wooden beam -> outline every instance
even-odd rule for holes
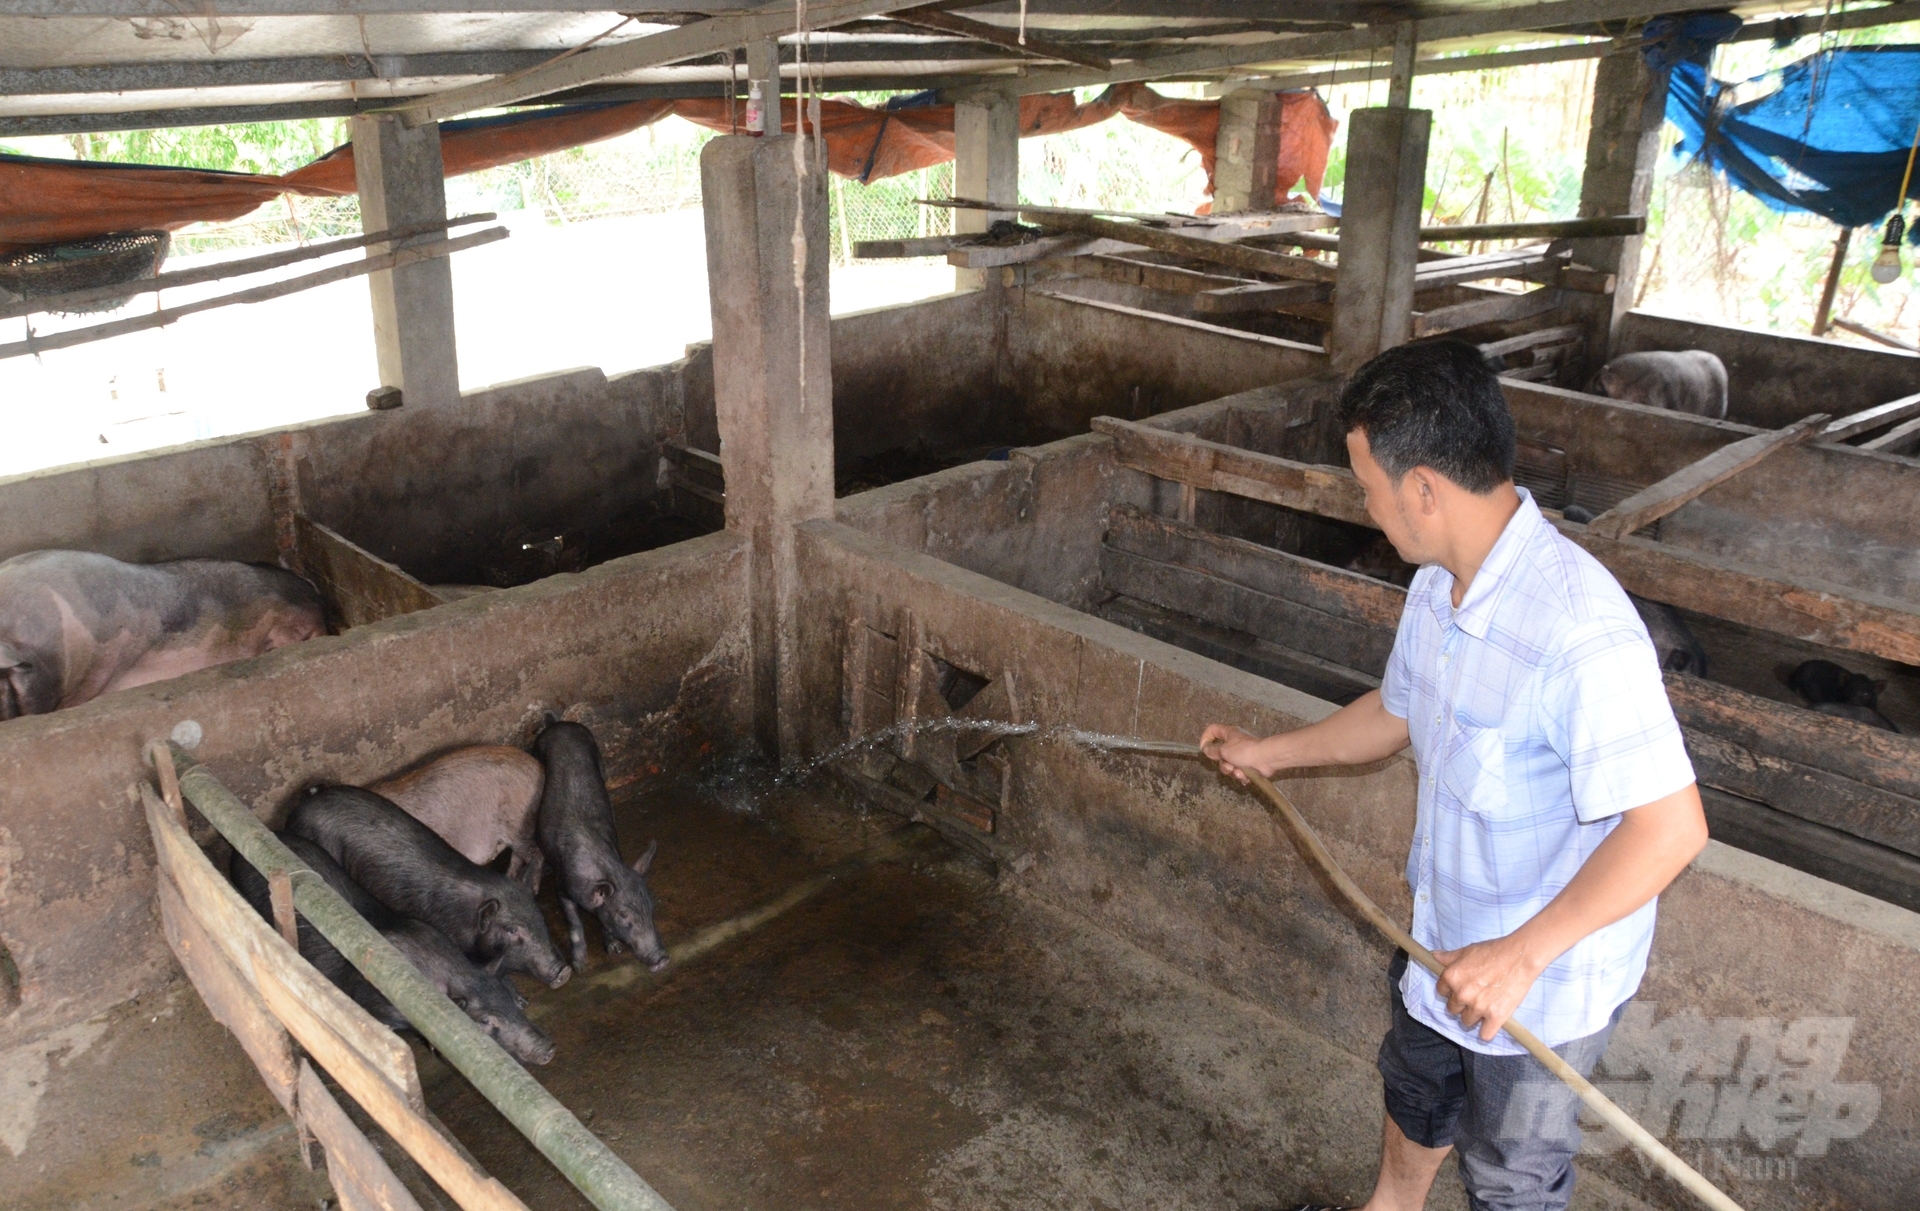
[[[297,1113],[297,1063],[290,1035],[259,998],[254,988],[212,941],[198,919],[187,908],[172,878],[163,871],[157,873],[158,903],[167,942],[212,1016],[232,1033],[259,1072],[270,1093],[290,1115]]]
[[[1527,280],[1556,275],[1566,262],[1568,252],[1557,243],[1541,246],[1421,262],[1415,270],[1415,289],[1424,290],[1495,278]]]
[[[1113,66],[1108,59],[1076,47],[1053,41],[1043,35],[1027,34],[1023,40],[1017,31],[960,16],[937,5],[924,6],[893,11],[890,15],[893,20],[953,34],[1012,50],[1023,55],[1068,62],[1105,72]]]
[[[1880,344],[1908,353],[1920,353],[1920,347],[1883,333],[1857,322],[1842,318],[1836,318],[1831,321],[1831,326],[1865,338]]]
[[[327,527],[300,515],[295,515],[295,561],[299,572],[315,582],[333,603],[346,627],[354,627],[443,604],[441,596],[399,567],[368,552]]]
[[[1585,339],[1586,327],[1579,325],[1561,325],[1528,332],[1478,346],[1483,354],[1491,357],[1500,356],[1530,348]]]
[[[1850,438],[1884,425],[1894,424],[1920,414],[1920,394],[1914,394],[1843,416],[1828,423],[1816,439],[1822,442],[1843,442]]]
[[[498,107],[654,67],[742,47],[761,39],[776,38],[794,31],[794,6],[778,0],[741,14],[716,17],[636,39],[559,56],[538,67],[395,104],[404,124],[411,127],[444,120],[477,110]],[[814,0],[807,10],[809,28],[821,29],[902,7],[900,0]]]
[[[1373,525],[1365,510],[1364,494],[1351,472],[1343,468],[1300,463],[1183,434],[1172,433],[1112,417],[1094,417],[1090,429],[1113,438],[1117,461],[1158,477],[1206,489],[1226,492],[1363,525]]]
[[[1112,510],[1101,560],[1103,587],[1152,605],[1330,660],[1374,677],[1384,670],[1407,592],[1384,582],[1121,506]],[[1902,852],[1920,855],[1920,741],[1687,676],[1667,674],[1666,688],[1702,782]]]
[[[1210,46],[1123,63],[1105,74],[1078,69],[1038,71],[1016,81],[981,85],[955,94],[990,89],[1011,91],[1023,95],[1117,82],[1183,78],[1218,73],[1253,64],[1294,62],[1329,57],[1345,57],[1394,44],[1397,32],[1395,24],[1381,23],[1345,31]],[[1685,11],[1689,0],[1560,0],[1550,3],[1459,12],[1416,21],[1414,37],[1421,44],[1513,31],[1556,29]]]
[[[1884,453],[1901,454],[1907,453],[1909,449],[1916,441],[1920,441],[1920,416],[1896,426],[1886,433],[1861,444],[1860,448]]]
[[[947,253],[947,261],[956,267],[980,269],[1027,263],[1066,256],[1103,254],[1140,250],[1140,245],[1123,241],[1092,239],[1082,236],[1048,236],[1022,243],[1000,245],[975,243],[954,248]]]
[[[1167,609],[1118,594],[1094,608],[1100,617],[1135,631],[1291,687],[1321,699],[1343,705],[1379,687],[1379,679],[1297,649],[1277,644],[1240,630],[1207,623],[1181,611]]]
[[[1863,652],[1906,664],[1920,664],[1920,615],[1907,603],[1818,581],[1753,569],[1712,555],[1629,537],[1614,540],[1592,533],[1590,527],[1559,522],[1560,530],[1599,559],[1629,592],[1739,624],[1825,646]],[[1301,463],[1107,417],[1095,418],[1091,428],[1114,437],[1116,461],[1150,475],[1371,527],[1360,486],[1347,469]]]
[[[328,1178],[340,1196],[343,1209],[354,1205],[349,1190],[365,1201],[356,1204],[380,1211],[421,1211],[420,1204],[394,1174],[380,1153],[345,1113],[309,1064],[303,1060],[300,1064],[298,1089],[302,1122],[325,1149]]]
[[[1333,265],[1304,257],[1267,251],[1235,243],[1203,239],[1137,223],[1124,223],[1097,217],[1021,207],[1019,213],[1022,220],[1053,231],[1076,234],[1087,237],[1117,240],[1210,263],[1225,265],[1247,273],[1260,273],[1307,281],[1332,282],[1337,274]]]
[[[1331,296],[1331,283],[1292,281],[1279,283],[1253,283],[1204,291],[1194,296],[1195,310],[1213,314],[1226,314],[1260,311],[1282,310],[1295,305],[1326,302]]]
[[[1615,274],[1576,264],[1564,265],[1552,281],[1558,288],[1588,293],[1610,295],[1615,292],[1617,278]]]
[[[1783,449],[1817,437],[1821,425],[1830,418],[1825,414],[1814,414],[1779,430],[1758,434],[1732,443],[1633,494],[1589,523],[1588,531],[1602,538],[1620,539],[1673,512],[1700,495]]]
[[[1488,323],[1509,322],[1538,315],[1567,304],[1567,297],[1553,287],[1542,287],[1522,293],[1488,291],[1485,296],[1427,311],[1415,311],[1413,318],[1413,336],[1418,337],[1431,336]],[[1482,350],[1491,352],[1486,345]]]
[[[446,255],[506,238],[510,233],[506,227],[494,227],[462,237],[402,248],[396,251],[342,264],[312,273],[137,316],[0,345],[0,359],[80,345],[120,335],[162,327],[188,315],[230,305],[261,302],[343,280]]]
[[[1913,911],[1920,911],[1920,859],[1710,787],[1701,787],[1701,796],[1712,838]]]
[[[1062,268],[1088,276],[1170,293],[1193,295],[1248,285],[1245,279],[1204,273],[1189,269],[1134,260],[1116,255],[1082,255],[1060,262]]]
[[[1559,239],[1625,237],[1645,234],[1646,215],[1624,215],[1557,220],[1422,227],[1420,233],[1421,242],[1455,242],[1533,238]]]
[[[853,256],[858,259],[888,259],[944,256],[955,248],[977,238],[975,234],[963,234],[901,239],[855,241],[852,246]]]

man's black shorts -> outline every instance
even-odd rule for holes
[[[1399,987],[1409,956],[1398,951],[1388,970],[1393,1018],[1376,1063],[1384,1080],[1386,1111],[1409,1140],[1426,1148],[1455,1146],[1472,1211],[1562,1211],[1573,1192],[1573,1158],[1581,1142],[1576,1095],[1530,1056],[1487,1055],[1459,1045],[1408,1014]],[[1622,1012],[1617,1009],[1606,1028],[1553,1049],[1583,1075],[1591,1075]]]

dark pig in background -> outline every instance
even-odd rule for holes
[[[555,947],[544,918],[528,889],[500,873],[470,862],[427,827],[384,798],[360,787],[332,786],[317,789],[293,808],[285,831],[315,842],[375,899],[399,914],[416,917],[442,932],[469,957],[486,965],[489,972],[522,971],[557,989],[573,974]]]
[[[537,759],[513,746],[487,745],[457,749],[412,772],[373,784],[367,788],[391,801],[431,829],[469,861],[484,867],[504,851],[512,851],[507,874],[533,891],[538,891],[543,861],[536,834],[535,818],[544,781],[544,769]]]
[[[539,842],[559,874],[561,903],[568,922],[571,956],[576,967],[586,964],[586,944],[579,908],[590,910],[601,922],[609,954],[625,945],[654,972],[669,964],[653,920],[654,903],[644,877],[658,848],[656,841],[629,867],[621,858],[598,745],[590,731],[581,724],[558,721],[550,715],[533,748],[547,770],[538,819]]]
[[[1608,361],[1595,378],[1595,391],[1614,399],[1722,420],[1728,415],[1728,376],[1723,362],[1714,354],[1702,350],[1650,351],[1623,355]]]
[[[1628,594],[1647,629],[1662,669],[1703,678],[1707,676],[1707,657],[1705,651],[1678,612],[1671,606]]]
[[[524,1000],[504,977],[483,971],[470,962],[446,936],[423,921],[394,913],[368,895],[320,846],[302,837],[286,834],[280,837],[293,854],[319,875],[429,981],[521,1063],[547,1064],[555,1054],[553,1042],[525,1017]],[[406,1017],[333,947],[305,917],[295,914],[300,955],[383,1024],[397,1031],[412,1028]],[[269,882],[237,852],[233,857],[232,882],[248,902],[267,920],[273,920]]]
[[[1898,728],[1877,710],[1879,694],[1888,683],[1847,669],[1831,661],[1817,659],[1804,662],[1789,676],[1789,685],[1815,711],[1837,717],[1848,718],[1872,727],[1898,732]]]
[[[49,550],[22,554],[0,564],[0,720],[76,706],[110,691],[147,684],[252,656],[328,633],[323,600],[311,583],[281,568],[230,561],[193,559],[139,566],[89,552]]]

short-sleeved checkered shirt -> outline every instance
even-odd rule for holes
[[[1415,895],[1411,934],[1430,949],[1447,950],[1507,935],[1547,906],[1618,823],[1619,813],[1675,793],[1694,779],[1650,639],[1627,594],[1599,563],[1547,523],[1524,488],[1520,506],[1455,608],[1450,603],[1454,577],[1441,566],[1424,566],[1413,581],[1381,690],[1386,710],[1407,720],[1419,775],[1416,830],[1405,874]],[[1551,1046],[1595,1033],[1639,986],[1654,931],[1653,902],[1584,938],[1546,969],[1513,1016]],[[1504,1032],[1487,1044],[1449,1013],[1430,973],[1412,963],[1401,986],[1411,1016],[1476,1052],[1521,1054]]]

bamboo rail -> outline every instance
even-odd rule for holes
[[[67,310],[73,307],[264,271],[377,243],[393,242],[475,223],[490,221],[498,216],[492,211],[427,223],[415,224],[312,244],[300,248],[168,272],[126,283],[84,289],[0,304],[0,320],[29,314]]]
[[[149,750],[164,788],[170,782],[169,767],[177,773],[179,791],[238,852],[269,880],[282,871],[291,875],[295,907],[381,992],[438,1051],[601,1211],[673,1211],[669,1204],[422,975],[328,885],[293,854],[229,789],[176,744],[155,745]],[[261,988],[275,1011],[297,1012],[299,1002],[271,985]]]

